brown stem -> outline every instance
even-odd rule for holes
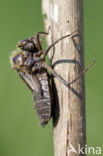
[[[67,34],[71,34],[71,32],[78,30],[80,34],[75,34],[72,38],[68,37],[64,39],[57,44],[56,44],[54,48],[50,49],[49,55],[50,57],[54,56],[52,61],[55,63],[55,61],[60,60],[67,59],[67,62],[71,59],[73,63],[61,63],[56,64],[55,68],[54,70],[62,76],[65,80],[69,82],[70,80],[73,81],[78,76],[80,72],[84,70],[84,56],[83,33],[83,0],[52,0],[46,1],[48,0],[42,0],[43,12],[43,14],[46,14],[47,18],[45,18],[45,30],[47,30],[49,25],[50,27],[49,35],[47,36],[47,40],[48,46],[52,44],[54,42],[61,37],[62,37]],[[85,89],[84,76],[77,81],[71,85],[69,89],[63,85],[57,80],[55,79],[56,86],[59,100],[59,108],[57,107],[60,110],[57,124],[53,126],[55,127],[53,129],[54,141],[54,155],[57,156],[83,156],[86,154],[79,154],[78,151],[79,146],[84,147],[86,142],[85,113]],[[71,145],[74,147],[77,152],[77,153],[71,151]],[[55,116],[57,116],[57,114],[58,110],[56,108],[54,111]],[[80,64],[79,65],[74,62],[80,62]],[[56,107],[57,103],[55,103]]]

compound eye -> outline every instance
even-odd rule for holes
[[[22,60],[22,58],[23,60],[22,55],[19,54],[17,55],[13,58],[13,62],[15,66],[16,65],[21,66],[23,64]]]
[[[26,40],[23,40],[18,43],[18,47],[22,48],[23,47],[30,41],[28,39],[24,39]]]

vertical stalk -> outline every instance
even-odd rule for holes
[[[59,74],[67,81],[71,81],[76,78],[79,74],[84,68],[84,57],[83,34],[83,0],[42,0],[43,14],[45,14],[45,30],[47,31],[48,27],[50,26],[49,36],[48,34],[47,40],[48,46],[52,43],[57,39],[67,34],[69,34],[77,30],[72,36],[64,39],[57,44],[55,46],[49,53],[50,57],[54,56],[52,62],[53,65],[54,63],[54,70]],[[84,78],[82,77],[70,86],[70,89],[67,88],[57,80],[55,79],[59,102],[59,115],[57,124],[53,126],[54,144],[54,150],[55,156],[85,156],[84,151],[80,151],[80,154],[79,151],[79,147],[85,147],[86,138],[85,125],[85,95],[84,82]],[[55,116],[58,116],[56,115],[58,111],[55,108],[54,112]],[[54,124],[56,119],[54,117]],[[57,103],[54,104],[57,105]]]

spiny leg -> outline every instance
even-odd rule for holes
[[[69,37],[73,35],[74,33],[78,31],[77,29],[76,31],[75,31],[70,34],[64,36],[60,38],[50,45],[44,53],[43,56],[45,57],[48,53],[51,48],[61,40],[67,37]]]
[[[37,32],[36,35],[36,39],[38,44],[40,48],[41,49],[42,49],[40,41],[40,34],[43,34],[48,35],[49,33],[50,26],[48,29],[48,32]],[[44,37],[46,36],[41,36]]]
[[[68,85],[70,85],[75,82],[81,77],[94,65],[95,61],[95,59],[93,59],[91,64],[80,73],[75,79],[68,83]]]
[[[43,63],[44,68],[48,69],[52,74],[54,76],[62,83],[67,87],[69,88],[69,86],[75,82],[81,77],[92,67],[95,62],[94,58],[92,62],[86,69],[85,69],[73,80],[69,82],[66,81],[59,75],[49,66],[45,63]]]
[[[36,39],[39,40],[40,36],[40,34],[43,34],[48,35],[50,33],[46,32],[37,32],[36,35]]]
[[[41,51],[42,49],[40,39],[40,34],[43,34],[48,35],[48,33],[46,32],[37,32],[35,37],[38,45]]]
[[[36,33],[36,39],[39,40],[40,36],[40,34],[43,34],[48,35],[49,33],[50,26],[49,25],[48,30],[47,32],[41,32],[41,31]]]

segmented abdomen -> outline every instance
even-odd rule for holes
[[[52,95],[50,90],[50,86],[49,84],[47,72],[43,70],[44,71],[41,71],[36,74],[29,74],[24,72],[20,72],[19,70],[19,73],[20,77],[24,80],[28,87],[30,88],[34,95],[34,107],[36,110],[38,116],[40,120],[40,124],[44,127],[47,124],[51,117],[52,101]]]
[[[35,108],[38,115],[40,119],[40,123],[43,127],[47,124],[50,119],[51,115],[52,103],[52,99],[51,99],[52,97],[49,83],[48,78],[47,72],[45,71],[41,71],[37,73],[36,76],[38,77],[41,87],[42,91],[42,95],[40,97],[40,93],[38,98],[38,94],[34,96],[34,108]]]

